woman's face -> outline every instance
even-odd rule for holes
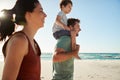
[[[40,28],[44,26],[45,18],[47,16],[44,12],[42,7],[41,4],[37,4],[35,9],[34,10],[31,14],[31,23],[35,24],[33,25],[39,27]]]

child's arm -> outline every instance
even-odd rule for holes
[[[68,26],[61,22],[61,18],[63,18],[61,16],[57,15],[56,22],[56,24],[60,26],[65,30],[70,30]]]
[[[74,31],[71,31],[71,40],[72,50],[75,50],[76,48],[76,35]]]

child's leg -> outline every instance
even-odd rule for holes
[[[80,45],[76,44],[76,35],[74,31],[71,31],[71,36],[72,46],[72,50],[76,50],[79,46]],[[80,59],[79,55],[79,51],[78,54],[78,55],[74,56],[78,59]]]
[[[62,36],[66,36],[64,35],[69,36],[70,36],[70,31],[66,30],[62,30],[58,31],[54,33],[53,34],[53,35],[55,39],[58,39]]]

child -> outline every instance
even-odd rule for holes
[[[53,35],[55,39],[61,38],[60,37],[60,36],[67,35],[69,36],[70,35],[70,31],[68,30],[70,30],[68,26],[67,28],[67,18],[66,14],[70,13],[72,6],[73,5],[71,0],[62,0],[60,3],[60,8],[61,10],[58,14],[56,20],[52,29],[53,31]]]

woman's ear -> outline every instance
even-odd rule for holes
[[[30,16],[31,16],[30,12],[26,12],[25,17],[27,21],[30,20]]]

